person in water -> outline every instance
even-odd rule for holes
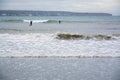
[[[61,23],[60,19],[59,22],[58,20],[59,24]]]
[[[32,26],[32,21],[30,21],[30,26]]]

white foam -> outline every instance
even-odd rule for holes
[[[48,20],[22,20],[25,22],[29,23],[31,21],[34,23],[44,23],[50,21]]]
[[[45,33],[42,34],[41,32],[41,34],[37,33],[32,33],[26,34],[28,33],[18,34],[10,34],[4,33],[6,34],[0,34],[1,41],[2,40],[41,40],[39,39],[44,40],[46,39],[49,40],[54,38],[55,34],[51,34]]]
[[[32,34],[0,34],[0,57],[9,57],[7,56],[15,57],[36,56],[40,57],[41,56],[61,56],[59,57],[64,56],[66,57],[71,56],[90,57],[96,57],[94,56],[102,57],[100,56],[107,57],[105,56],[114,57],[119,57],[120,55],[120,39],[116,40],[104,40],[100,41],[96,40],[60,40],[53,38],[56,36],[53,34],[39,34],[33,33],[35,34],[30,33]]]

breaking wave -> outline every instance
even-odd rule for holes
[[[90,39],[95,40],[111,40],[116,39],[115,36],[117,35],[105,35],[101,34],[93,35],[89,35],[75,34],[70,34],[61,33],[57,34],[57,37],[55,38],[62,40],[60,39],[65,40],[92,40]]]
[[[102,58],[106,57],[109,58],[113,57],[120,58],[120,34],[105,35],[101,34],[89,35],[91,34],[81,34],[63,33],[56,33],[52,34],[48,33],[28,33],[10,34],[6,33],[4,34],[0,34],[0,58]]]
[[[48,20],[22,20],[25,22],[29,23],[31,21],[34,23],[46,23],[50,21]]]
[[[108,21],[110,20],[106,21],[100,21],[94,20],[96,21],[89,20],[85,20],[81,21],[77,20],[64,20],[50,19],[41,19],[35,20],[27,19],[29,20],[25,19],[0,19],[0,22],[8,22],[21,23],[29,23],[31,21],[34,23],[59,23],[59,21],[65,23],[108,23],[106,24],[110,23],[108,24],[112,23],[119,24],[120,21]]]
[[[58,20],[28,20],[16,19],[2,19],[4,20],[0,20],[0,22],[22,22],[29,23],[31,21],[34,23],[47,23],[54,22],[58,22]]]
[[[35,39],[33,40],[37,39],[35,40],[40,39],[49,39],[47,40],[51,39],[64,40],[115,40],[120,39],[120,34],[113,34],[109,35],[105,34],[77,34],[63,33],[56,33],[52,34],[48,33],[29,33],[15,34],[10,34],[4,33],[6,34],[0,34],[0,38],[3,39],[24,39],[22,40],[27,39],[25,40],[30,39]]]
[[[17,19],[3,19],[1,20],[0,21],[1,22],[10,22],[21,23],[19,22],[29,23],[31,21],[34,23],[58,23],[60,21],[58,20],[48,20],[50,19],[42,20],[29,20],[25,19],[27,20]],[[68,21],[61,21],[64,22],[70,22]]]

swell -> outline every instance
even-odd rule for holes
[[[17,19],[1,19],[0,22],[23,22],[23,20]]]

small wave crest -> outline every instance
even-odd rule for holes
[[[31,20],[33,23],[60,23],[58,22],[67,23],[92,23],[105,24],[119,24],[120,22],[118,21],[98,21],[94,20],[96,21],[88,20],[81,20],[83,21],[79,20],[65,20],[51,19],[0,19],[0,22],[16,22],[14,23],[19,22],[17,23],[21,22],[26,23],[30,23]]]
[[[3,39],[14,39],[12,40],[16,39],[19,40],[17,39],[24,40],[34,40],[32,39],[37,40],[44,40],[42,39],[46,40],[50,40],[54,39],[61,40],[100,40],[98,41],[103,40],[119,40],[120,38],[120,34],[115,34],[109,35],[105,34],[107,35],[101,34],[92,35],[88,34],[89,35],[85,34],[77,34],[63,33],[52,33],[54,34],[44,33],[45,34],[41,33],[24,33],[22,34],[0,34],[0,38]]]
[[[51,20],[47,19],[49,20],[23,20],[23,22],[29,23],[31,21],[34,23],[58,23],[60,21],[58,20]]]
[[[22,20],[25,22],[29,23],[31,21],[34,23],[46,23],[50,20]]]
[[[34,23],[54,23],[59,21],[57,20],[48,20],[50,19],[42,20],[29,20],[17,19],[1,19],[0,22],[22,22],[29,23],[31,21]]]
[[[112,34],[114,35],[102,35],[104,34],[91,35],[77,34],[71,34],[67,33],[69,34],[65,33],[58,33],[56,37],[56,39],[63,40],[92,40],[90,39],[95,40],[110,40],[117,39],[118,35]],[[120,35],[119,36],[120,38]]]

